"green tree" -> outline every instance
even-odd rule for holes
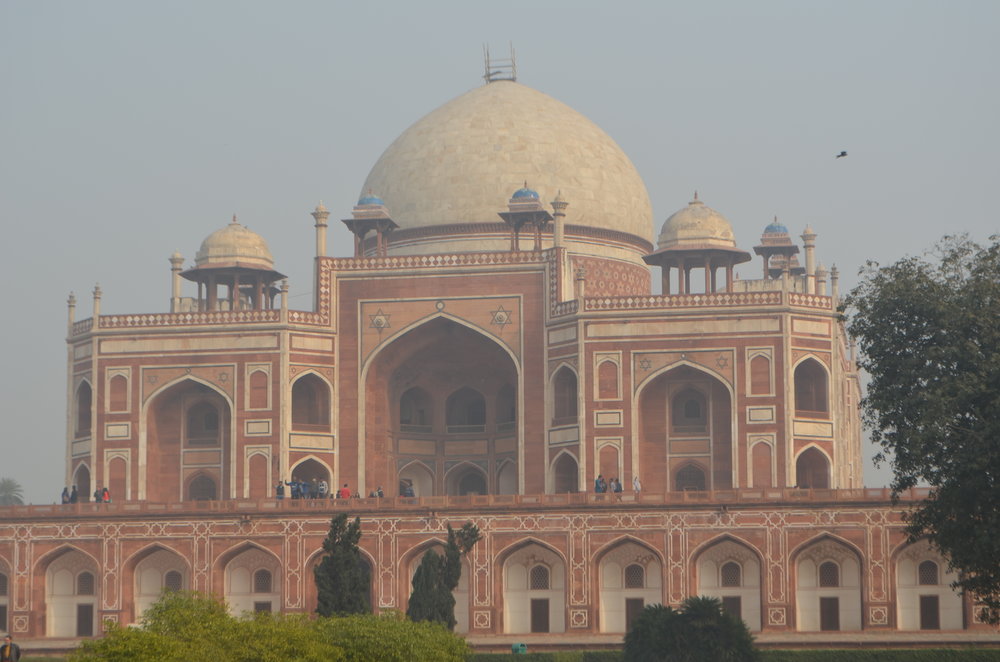
[[[412,581],[412,590],[406,615],[413,621],[431,621],[440,623],[450,630],[454,629],[456,622],[454,613],[455,601],[453,593],[461,578],[462,559],[481,538],[481,533],[476,525],[468,521],[457,532],[448,524],[448,539],[443,557],[433,550],[428,550],[424,555]]]
[[[716,598],[692,596],[684,600],[679,610],[664,605],[650,605],[642,611],[625,637],[623,662],[753,662],[759,659],[749,630],[742,620],[724,610],[721,601]]]
[[[24,501],[23,494],[23,488],[17,480],[10,478],[2,478],[0,481],[0,506],[19,505],[23,505]]]
[[[926,536],[961,573],[957,585],[971,593],[986,606],[986,617],[1000,621],[1000,379],[1000,237],[994,236],[988,246],[977,245],[966,237],[945,237],[928,257],[908,257],[886,267],[871,262],[862,270],[860,282],[845,300],[849,332],[861,349],[860,367],[871,377],[862,403],[865,423],[881,450],[875,461],[890,461],[894,474],[892,485],[894,495],[925,482],[931,488],[929,497],[905,513],[910,538]]]
[[[369,597],[371,583],[369,566],[363,561],[358,544],[361,536],[360,517],[348,524],[346,513],[332,517],[329,533],[323,544],[324,555],[313,571],[319,597],[316,612],[322,616],[330,616],[336,614],[359,614],[372,612]]]

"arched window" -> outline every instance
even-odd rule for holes
[[[266,569],[258,569],[253,576],[253,593],[272,593],[272,575],[270,571]]]
[[[724,587],[738,587],[742,586],[742,568],[738,563],[730,561],[723,564],[720,570],[720,584]]]
[[[8,578],[6,574],[0,573],[0,596],[4,597],[8,595]]]
[[[167,571],[164,577],[164,588],[171,591],[179,591],[183,590],[183,578],[181,573],[175,570]]]
[[[219,410],[210,402],[199,402],[188,409],[186,434],[188,444],[197,445],[218,445],[220,440]]]
[[[554,425],[562,425],[576,422],[577,414],[577,377],[569,368],[563,367],[557,372],[553,381],[553,387]]]
[[[485,475],[476,470],[470,469],[461,476],[458,482],[458,495],[462,496],[467,495],[478,495],[487,493],[487,487]]]
[[[619,399],[618,376],[618,366],[614,361],[606,360],[600,363],[598,367],[598,399],[604,400]]]
[[[479,392],[467,387],[463,387],[450,395],[446,403],[446,420],[449,433],[472,432],[481,432],[485,430],[486,414],[485,399]]]
[[[89,436],[91,432],[92,389],[88,382],[81,382],[77,390],[76,405],[76,423],[75,436],[79,438]]]
[[[330,419],[330,396],[329,389],[326,383],[314,374],[307,374],[294,382],[292,389],[292,427],[302,430],[317,431],[329,431]]]
[[[820,587],[840,587],[840,577],[839,566],[830,560],[821,564],[818,571]]]
[[[691,388],[687,388],[682,390],[674,396],[671,402],[672,435],[703,435],[707,433],[708,415],[707,399],[703,393]]]
[[[513,386],[509,384],[505,384],[499,391],[497,396],[496,422],[498,431],[508,431],[514,429],[516,421],[516,392]]]
[[[706,476],[704,470],[695,464],[687,464],[678,470],[675,477],[675,490],[680,491],[705,491],[707,488]]]
[[[628,589],[640,589],[645,587],[645,568],[638,564],[629,564],[624,571],[624,586]]]
[[[529,578],[529,590],[548,590],[550,587],[550,577],[549,568],[543,565],[535,565],[530,569]]]
[[[94,581],[94,576],[91,572],[84,571],[77,576],[76,587],[76,595],[94,595],[95,582]]]
[[[413,387],[404,392],[400,398],[399,407],[399,415],[400,429],[407,432],[428,433],[432,431],[432,409],[430,396],[423,388]]]
[[[827,417],[829,410],[826,372],[819,362],[813,359],[807,359],[797,366],[794,373],[795,399],[796,416],[805,417]]]
[[[189,499],[194,501],[213,500],[217,499],[216,485],[215,481],[208,476],[201,474],[194,478],[189,485]]]
[[[269,379],[267,373],[262,370],[256,370],[251,373],[249,380],[249,408],[254,409],[265,409],[268,407]]]
[[[123,412],[128,410],[128,380],[122,373],[112,376],[108,383],[108,410],[112,412]]]
[[[936,562],[929,560],[925,560],[918,565],[918,581],[919,585],[935,585],[939,584],[939,568]]]
[[[771,393],[771,384],[770,361],[768,357],[759,354],[750,359],[750,391],[752,395],[766,395]]]
[[[553,483],[554,493],[562,493],[577,492],[579,489],[578,481],[579,475],[577,462],[569,453],[562,453],[557,459],[553,467]]]
[[[796,472],[797,486],[804,489],[829,489],[829,463],[825,455],[816,448],[812,447],[802,452],[796,462]]]

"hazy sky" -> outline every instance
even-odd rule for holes
[[[292,308],[310,307],[314,232],[309,211],[322,199],[334,220],[348,216],[370,168],[393,139],[426,112],[482,83],[482,45],[504,56],[511,41],[516,49],[519,81],[566,103],[599,124],[634,161],[650,192],[657,226],[689,201],[693,191],[732,222],[739,246],[750,249],[775,214],[797,237],[808,223],[818,233],[817,260],[839,267],[845,292],[864,260],[891,261],[929,248],[942,234],[967,232],[981,240],[1000,230],[995,210],[1000,148],[1000,2],[889,1],[573,2],[184,2],[0,0],[0,216],[9,290],[3,310],[2,449],[0,475],[18,478],[31,502],[52,503],[65,483],[66,299],[71,290],[78,296],[78,320],[90,316],[94,283],[103,287],[102,313],[166,312],[170,294],[169,255],[177,249],[190,261],[205,236],[226,224],[232,215],[267,239],[280,270],[290,276]],[[350,255],[350,235],[334,222],[330,254]],[[866,483],[881,486],[887,475],[867,469]],[[754,278],[759,262],[743,267]]]

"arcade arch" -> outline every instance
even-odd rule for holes
[[[829,414],[828,381],[827,371],[820,362],[813,358],[807,358],[797,365],[794,372],[795,409],[797,418],[827,418]]]
[[[794,557],[796,584],[796,621],[798,631],[861,630],[862,597],[861,590],[860,557],[856,550],[839,540],[826,536],[803,547]]]
[[[925,538],[901,548],[896,559],[896,585],[897,627],[901,630],[958,630],[964,627],[962,595],[950,587],[958,578],[957,572],[949,569],[946,561],[930,544]]]
[[[254,546],[250,546],[231,557],[225,564],[224,575],[224,595],[232,614],[236,615],[246,612],[269,612],[278,611],[281,606],[281,571],[278,559],[271,554]]]
[[[551,549],[539,543],[531,541],[510,552],[503,562],[503,625],[505,633],[556,633],[565,631],[565,606],[566,574],[564,560]]]
[[[662,603],[663,599],[662,562],[659,556],[645,546],[629,540],[616,542],[602,554],[598,563],[600,587],[599,596],[599,626],[601,632],[627,632],[635,618],[645,606]]]
[[[138,622],[146,610],[159,599],[164,590],[182,591],[190,589],[190,573],[187,562],[177,553],[155,545],[133,560],[134,608],[132,622]]]
[[[99,596],[98,567],[93,558],[74,548],[66,548],[60,552],[48,563],[45,574],[46,637],[89,637],[97,633]]]
[[[759,554],[744,543],[728,538],[708,544],[698,556],[696,560],[698,595],[720,598],[726,611],[742,618],[751,631],[760,631],[762,626],[761,611],[761,562]]]

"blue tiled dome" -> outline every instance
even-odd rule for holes
[[[380,198],[376,196],[370,192],[358,200],[358,205],[384,205],[384,201]]]
[[[764,229],[764,234],[788,234],[788,230],[786,226],[780,223],[776,219]]]
[[[517,191],[513,194],[512,199],[521,199],[525,198],[538,200],[539,196],[537,192],[528,188],[525,183],[525,186]]]

